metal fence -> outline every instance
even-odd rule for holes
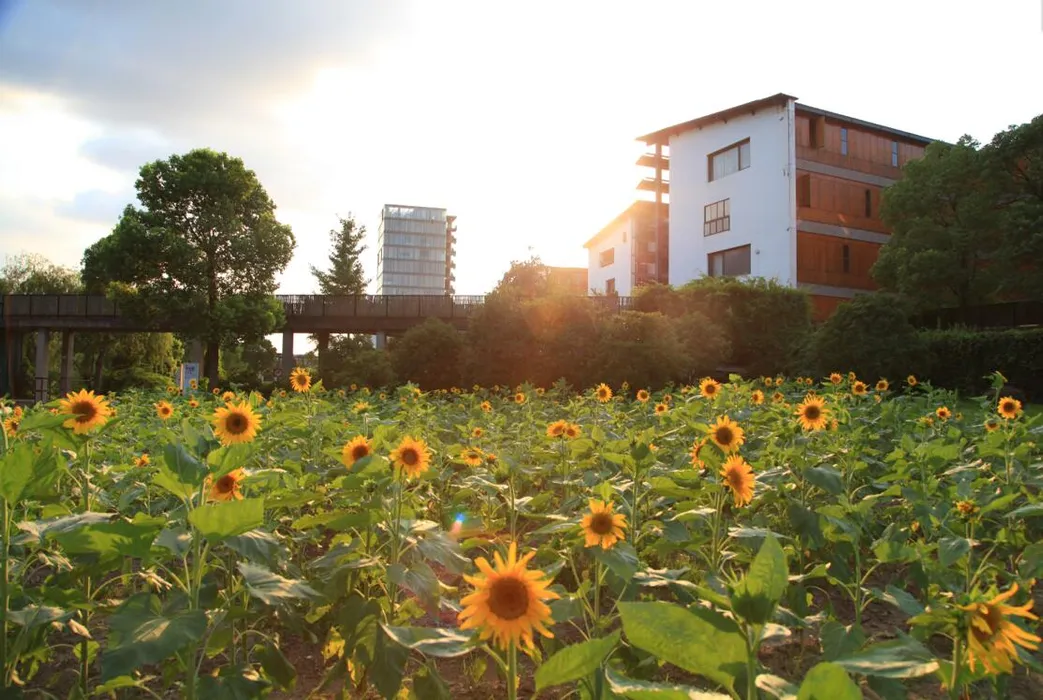
[[[63,317],[78,316],[115,317],[120,315],[118,305],[104,296],[65,294],[57,295],[35,294],[7,295],[0,297],[0,315],[24,317]]]
[[[1043,301],[1017,301],[983,305],[972,307],[965,311],[957,308],[940,309],[920,314],[913,320],[915,325],[925,328],[947,328],[955,326],[965,326],[973,328],[1009,328],[1043,326]]]

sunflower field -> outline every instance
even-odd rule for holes
[[[4,662],[0,698],[479,698],[785,699],[1042,697],[1036,579],[1043,577],[1043,418],[1003,391],[971,401],[910,378],[738,378],[659,390],[601,385],[580,394],[566,388],[496,387],[423,393],[411,385],[385,390],[328,391],[302,368],[270,397],[211,389],[97,396],[83,391],[34,409],[0,406],[4,427],[0,465],[0,658]]]

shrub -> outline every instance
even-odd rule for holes
[[[662,314],[626,311],[607,317],[601,327],[600,339],[593,357],[593,366],[597,372],[597,381],[603,381],[617,387],[625,381],[636,387],[661,387],[683,376],[688,357],[673,324]]]
[[[919,334],[909,320],[909,310],[898,297],[883,292],[860,296],[839,306],[835,313],[819,327],[810,341],[808,356],[811,371],[823,376],[833,371],[854,371],[861,377],[873,381],[881,377],[895,378],[904,377],[916,368],[923,354],[923,343]]]
[[[592,359],[597,347],[599,335],[598,326],[600,321],[590,300],[583,297],[556,295],[522,303],[523,315],[533,341],[533,355],[529,359],[530,370],[526,379],[539,386],[548,387],[561,378],[573,386],[587,386],[598,381]]]
[[[724,329],[700,312],[692,311],[672,320],[677,336],[683,347],[684,357],[681,379],[692,382],[699,378],[714,374],[722,364],[726,363],[731,351],[731,344]]]
[[[920,335],[924,343],[925,351],[918,369],[920,376],[928,379],[935,385],[975,394],[984,393],[991,386],[987,376],[994,371],[1000,371],[1011,385],[1019,388],[1037,400],[1043,396],[1043,329],[1028,329],[986,330],[954,329],[922,331]]]
[[[464,375],[468,383],[478,383],[484,386],[503,385],[512,387],[528,381],[531,375],[531,365],[535,352],[535,340],[519,300],[509,295],[496,293],[487,297],[486,301],[471,317],[466,337],[466,349],[464,359]]]
[[[435,318],[429,318],[423,323],[408,330],[402,337],[395,340],[390,349],[392,367],[400,380],[414,382],[425,390],[454,387],[460,382],[460,363],[464,342],[461,333],[447,323]]]

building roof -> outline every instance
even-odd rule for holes
[[[797,98],[784,93],[778,93],[771,96],[745,103],[687,121],[642,136],[636,139],[649,145],[659,144],[668,145],[670,138],[690,130],[699,129],[714,123],[723,122],[770,107],[781,105]],[[924,144],[930,143],[936,140],[900,130],[798,103],[796,106],[797,110],[846,122],[866,129],[897,136],[904,139]]]
[[[583,245],[585,248],[589,248],[599,239],[619,223],[629,218],[650,215],[654,209],[655,203],[649,200],[636,200],[625,210],[619,214]],[[668,208],[668,204],[662,204],[664,211]]]

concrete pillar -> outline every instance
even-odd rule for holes
[[[191,363],[195,363],[199,365],[201,371],[204,359],[204,348],[202,342],[198,339],[194,339],[189,342],[187,350],[187,358],[186,362]]]
[[[319,377],[324,378],[328,359],[328,355],[330,340],[330,332],[323,331],[316,334],[317,344],[318,371]]]
[[[62,334],[61,363],[60,380],[60,392],[63,397],[71,391],[71,382],[74,369],[74,332],[70,330],[64,330]]]
[[[296,364],[294,356],[294,332],[287,330],[283,332],[282,355],[282,379],[287,380],[291,371],[294,369]]]
[[[34,401],[46,403],[49,399],[49,338],[50,334],[47,329],[37,330],[35,364],[35,382]]]
[[[375,349],[385,350],[387,346],[387,336],[386,332],[379,332],[374,335],[374,345]]]
[[[20,384],[23,346],[22,341],[22,332],[8,330],[4,339],[6,352],[5,365],[2,369],[4,376],[3,385],[0,389],[0,394],[9,394],[13,398],[17,398]]]

